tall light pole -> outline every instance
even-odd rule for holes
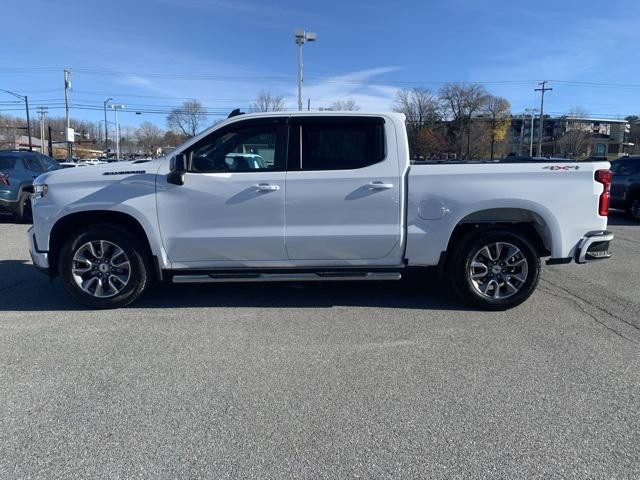
[[[116,111],[124,109],[125,105],[121,104],[113,104],[109,106],[114,110],[115,120],[115,124],[116,146],[116,161],[120,160],[120,130],[118,120],[118,115]]]
[[[298,108],[301,112],[303,108],[302,92],[303,86],[303,70],[302,47],[304,43],[309,42],[313,42],[317,40],[317,35],[313,32],[307,32],[302,29],[297,29],[294,34],[295,38],[295,42],[298,47]]]
[[[534,115],[536,111],[537,113],[537,109],[530,109],[528,108],[524,110],[526,113],[530,113],[531,117],[530,138],[530,143],[529,156],[533,158],[533,148],[534,126]]]
[[[48,108],[46,107],[39,107],[38,112],[40,116],[40,133],[41,153],[45,155],[45,146],[44,142],[45,134],[45,116],[48,112]]]
[[[29,110],[28,97],[18,94],[14,92],[3,89],[0,90],[13,96],[25,102],[26,119],[27,123],[27,128],[29,143],[29,150],[32,151],[32,140],[30,126],[30,119]]]
[[[72,143],[69,139],[70,120],[69,109],[69,102],[68,93],[71,88],[71,73],[68,69],[64,69],[64,85],[65,107],[65,120],[66,126],[65,137],[67,140],[67,155],[70,160],[73,154],[72,147]]]
[[[104,116],[105,130],[104,149],[105,155],[107,155],[108,147],[108,133],[107,112],[107,107],[108,103],[114,99],[110,97],[103,102],[104,108]]]
[[[538,149],[538,156],[542,156],[543,129],[543,125],[544,119],[543,117],[544,113],[544,98],[545,92],[553,90],[553,88],[546,88],[547,80],[538,83],[538,85],[541,85],[541,88],[534,89],[534,91],[541,91],[540,120],[539,130]]]

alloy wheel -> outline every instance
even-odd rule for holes
[[[467,268],[467,275],[471,284],[478,294],[484,297],[494,299],[502,299],[510,297],[520,291],[526,282],[528,274],[528,262],[521,250],[513,244],[504,242],[494,242],[483,246],[473,254]]]
[[[94,297],[103,298],[113,297],[121,292],[128,284],[131,277],[131,265],[129,259],[123,249],[110,241],[102,240],[93,240],[82,245],[76,250],[72,262],[72,276],[77,286],[86,293]]]

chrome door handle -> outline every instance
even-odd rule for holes
[[[366,185],[366,188],[371,189],[391,189],[395,186],[394,185],[390,183],[385,183],[377,181],[375,181]]]
[[[254,186],[259,191],[277,191],[281,188],[277,185],[273,185],[262,183]]]

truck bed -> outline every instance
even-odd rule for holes
[[[433,162],[411,165],[408,173],[407,230],[406,256],[412,264],[436,265],[447,247],[450,236],[457,224],[480,222],[532,222],[553,258],[568,258],[574,254],[577,244],[587,231],[605,230],[608,218],[597,215],[599,199],[604,187],[593,178],[597,170],[610,168],[609,162],[580,162],[551,160],[523,162]]]

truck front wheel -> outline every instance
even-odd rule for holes
[[[540,260],[533,245],[528,239],[515,229],[502,228],[489,230],[464,238],[454,253],[449,268],[449,273],[454,289],[466,303],[488,310],[504,310],[517,306],[528,298],[534,291],[539,280]]]
[[[142,294],[148,284],[148,274],[145,259],[145,252],[136,239],[117,227],[106,225],[98,225],[84,228],[72,235],[60,252],[58,265],[61,279],[66,289],[78,302],[89,307],[102,309],[122,307],[132,302]]]

